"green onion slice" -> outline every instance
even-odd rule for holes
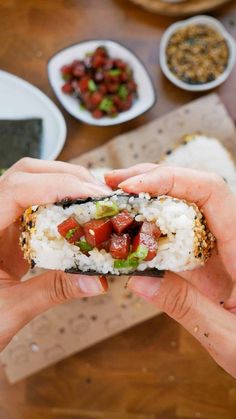
[[[114,265],[113,265],[115,269],[125,269],[133,268],[133,269],[137,268],[139,263],[138,260],[133,259],[127,260],[123,260],[119,259],[114,261]]]
[[[67,238],[65,239],[70,239],[74,234],[76,230],[76,228],[72,228],[74,229],[67,230],[69,231],[67,232],[65,237]]]
[[[140,262],[146,258],[148,254],[148,248],[143,245],[139,245],[135,252],[131,253],[128,257],[128,260],[138,259],[139,263]]]
[[[92,250],[94,248],[85,240],[81,240],[75,243],[75,245],[79,247],[82,252],[88,252]]]
[[[113,102],[112,99],[108,98],[109,97],[104,97],[99,105],[99,109],[102,111],[109,113],[111,110],[113,106]]]
[[[113,69],[109,70],[108,74],[112,76],[119,76],[121,74],[121,70],[119,69]]]
[[[96,219],[100,219],[106,217],[111,217],[116,215],[119,213],[119,209],[118,207],[114,202],[110,201],[100,201],[96,202],[96,212],[95,217]]]
[[[123,100],[125,100],[126,99],[128,95],[128,91],[127,87],[123,84],[122,83],[119,87],[118,92],[118,96]]]
[[[95,80],[90,79],[88,82],[88,88],[90,92],[95,92],[97,89],[97,87],[94,81]]]

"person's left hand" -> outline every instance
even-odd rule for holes
[[[24,209],[32,205],[53,203],[66,197],[77,198],[82,198],[102,196],[110,193],[110,189],[95,179],[85,168],[61,162],[52,162],[26,158],[19,161],[3,174],[0,178],[0,198],[1,202],[0,211],[0,351],[7,345],[16,332],[37,315],[57,304],[67,301],[74,298],[88,297],[104,293],[107,289],[107,284],[105,278],[73,274],[66,274],[60,271],[50,271],[24,282],[20,282],[20,278],[28,271],[29,265],[24,259],[19,244],[20,224],[19,219]]]

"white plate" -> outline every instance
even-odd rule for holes
[[[63,117],[61,113],[54,103],[43,93],[39,89],[22,79],[16,76],[1,70],[0,71],[0,119],[12,119],[37,118],[42,118],[43,122],[42,152],[41,159],[54,160],[58,156],[64,144],[66,136],[66,125]]]
[[[224,82],[228,78],[230,74],[233,69],[236,59],[236,45],[234,40],[230,34],[218,20],[212,17],[203,15],[199,15],[173,24],[169,26],[162,37],[160,45],[160,52],[159,57],[162,70],[165,75],[172,83],[181,88],[185,90],[192,91],[204,91],[212,89],[218,86]],[[215,80],[207,83],[201,84],[195,84],[191,85],[177,78],[170,70],[167,64],[166,55],[166,49],[170,39],[173,34],[179,29],[187,26],[191,24],[203,24],[208,26],[220,33],[225,39],[227,43],[229,50],[229,57],[228,64],[224,72]]]
[[[154,105],[156,100],[155,89],[148,73],[144,65],[136,55],[124,46],[116,42],[109,40],[91,40],[87,41],[84,41],[61,50],[52,56],[48,63],[48,74],[51,85],[58,99],[69,113],[76,118],[88,124],[100,126],[107,126],[116,125],[130,120],[142,114],[148,110]],[[78,99],[66,94],[61,91],[61,87],[65,83],[61,77],[60,70],[62,66],[71,62],[75,59],[83,59],[86,53],[94,50],[99,46],[105,46],[108,50],[109,56],[120,58],[129,64],[134,73],[134,78],[138,86],[138,98],[134,103],[131,109],[121,113],[115,118],[104,117],[100,119],[94,119],[90,112],[80,108]]]

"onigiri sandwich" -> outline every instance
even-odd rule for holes
[[[188,168],[210,172],[215,173],[222,177],[234,193],[236,193],[236,169],[233,157],[230,153],[218,139],[202,134],[193,134],[185,136],[181,142],[176,145],[173,149],[169,149],[159,163],[171,166],[175,166]]]
[[[171,270],[175,272],[193,269],[204,264],[211,252],[214,242],[214,238],[207,228],[204,217],[195,204],[191,204],[185,201],[166,196],[151,198],[148,194],[130,195],[118,191],[111,196],[98,199],[76,200],[67,200],[54,204],[31,207],[24,212],[22,219],[22,230],[20,242],[25,258],[34,266],[49,269],[62,270],[68,272],[83,272],[87,274],[104,274],[121,275],[135,273],[141,275],[146,274],[160,276],[163,270]]]

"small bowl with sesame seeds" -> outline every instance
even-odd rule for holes
[[[177,86],[185,90],[198,92],[212,89],[223,83],[229,76],[234,66],[236,59],[236,45],[234,39],[230,34],[218,20],[209,16],[200,15],[176,23],[170,26],[165,32],[161,40],[160,49],[160,65],[163,72],[170,81]]]

